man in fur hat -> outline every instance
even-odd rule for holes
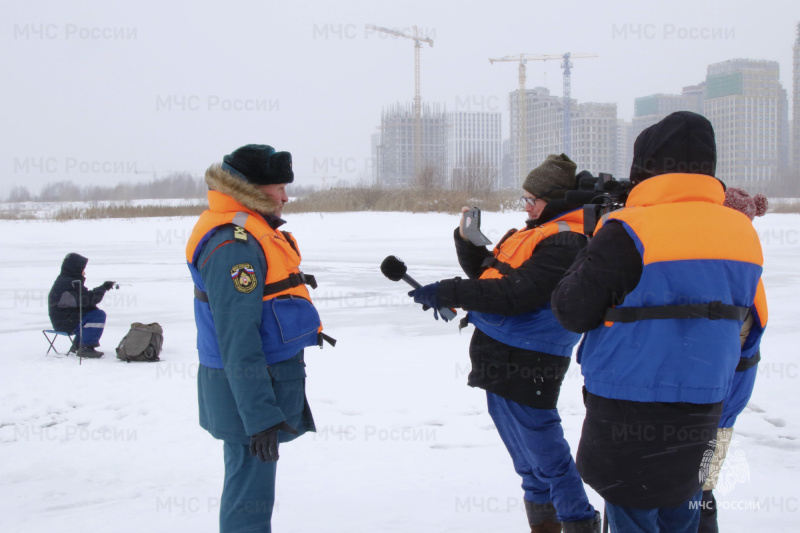
[[[290,154],[265,145],[246,145],[225,156],[221,164],[213,164],[204,176],[208,187],[209,208],[200,216],[187,245],[186,256],[195,287],[194,304],[199,358],[198,389],[200,425],[216,438],[224,441],[225,480],[220,505],[220,532],[247,531],[269,532],[275,494],[275,479],[279,445],[316,428],[305,395],[304,347],[321,344],[323,337],[320,320],[305,284],[317,286],[313,277],[300,272],[300,251],[292,234],[279,230],[283,206],[288,200],[285,187],[294,180]]]

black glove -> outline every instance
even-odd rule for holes
[[[280,423],[255,435],[251,436],[250,449],[251,456],[257,456],[263,462],[274,462],[279,459],[278,446],[278,431],[280,430],[294,435],[298,435],[298,430],[291,426],[285,422]]]
[[[107,281],[103,283],[101,287],[106,291],[108,291],[114,288],[116,284],[116,282],[112,281]]]

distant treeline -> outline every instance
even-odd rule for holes
[[[71,181],[63,181],[51,183],[44,186],[38,195],[31,194],[26,187],[18,186],[10,191],[7,202],[60,202],[83,201],[123,201],[143,199],[191,199],[202,198],[206,196],[207,187],[202,179],[185,172],[178,172],[146,182],[130,183],[121,183],[111,186],[86,185],[82,186],[76,184]]]
[[[38,195],[32,194],[23,185],[13,188],[5,201],[9,202],[57,202],[90,201],[125,201],[147,199],[205,199],[208,189],[203,179],[186,172],[175,172],[163,178],[158,178],[147,182],[121,183],[111,186],[86,185],[80,186],[70,181],[63,181],[46,184]],[[312,192],[313,188],[292,184],[290,194],[294,196],[303,196]]]

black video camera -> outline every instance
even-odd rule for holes
[[[578,190],[567,191],[565,200],[570,204],[584,204],[584,233],[591,237],[601,216],[624,206],[629,193],[633,186],[629,180],[617,180],[609,173],[599,173],[598,177],[594,177],[589,171],[585,170],[576,175]]]

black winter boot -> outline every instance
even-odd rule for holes
[[[602,518],[599,511],[595,511],[595,517],[592,519],[574,522],[562,522],[563,532],[566,533],[601,533],[602,523]]]
[[[531,533],[561,533],[561,524],[557,518],[556,514],[556,510],[552,503],[541,504],[524,500],[526,512],[531,529]]]
[[[81,347],[77,352],[78,357],[85,358],[99,358],[103,356],[103,352],[98,351],[93,347]]]

